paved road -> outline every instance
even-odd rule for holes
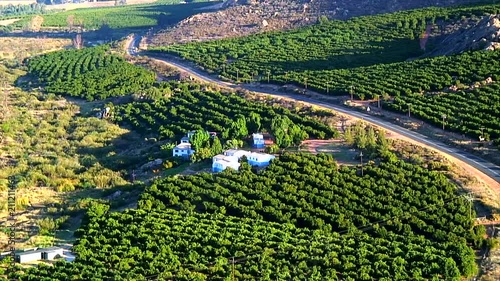
[[[431,139],[426,136],[372,116],[343,106],[326,103],[314,99],[299,95],[289,94],[262,88],[245,85],[236,85],[232,83],[222,81],[216,78],[211,77],[207,74],[197,69],[195,69],[184,64],[161,57],[149,56],[153,58],[164,61],[202,80],[217,84],[221,86],[229,87],[235,89],[239,88],[267,94],[272,96],[283,97],[305,102],[327,108],[355,117],[359,118],[383,128],[389,131],[395,132],[406,137],[429,146],[435,149],[455,157],[463,161],[472,166],[500,184],[500,167],[476,156],[458,149],[449,146],[441,142]],[[137,55],[133,48],[140,42],[140,37],[133,39],[128,49],[130,55]]]
[[[129,55],[137,55],[137,49],[139,46],[140,41],[142,37],[138,36],[131,36],[129,40],[128,38],[128,42],[126,46],[126,50]]]

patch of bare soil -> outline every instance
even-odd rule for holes
[[[157,80],[161,81],[173,79],[181,79],[181,72],[177,69],[166,65],[158,61],[145,57],[132,57],[130,61],[135,64],[153,70],[157,75]]]
[[[210,40],[231,37],[237,37],[260,32],[291,29],[306,25],[315,22],[315,17],[308,12],[299,1],[265,1],[255,5],[236,5],[220,11],[203,13],[192,16],[176,25],[176,27],[159,33],[151,40],[151,45],[155,46],[167,44]]]
[[[312,154],[316,154],[319,153],[318,150],[318,148],[323,147],[336,142],[341,142],[341,140],[306,140],[302,142],[300,146],[303,147],[305,147],[308,152]]]
[[[335,142],[341,142],[341,140],[304,140],[300,145],[301,148],[305,148],[306,151],[312,154],[316,154],[320,153],[319,150],[322,146],[323,147],[327,146]]]

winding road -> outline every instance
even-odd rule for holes
[[[149,56],[150,58],[161,61],[182,71],[189,73],[194,77],[200,80],[216,84],[220,86],[227,87],[234,89],[243,89],[276,97],[281,97],[304,102],[336,111],[352,117],[361,119],[367,122],[383,128],[388,131],[396,133],[409,139],[418,144],[422,144],[435,150],[446,156],[457,159],[459,163],[463,161],[466,166],[460,165],[467,170],[474,169],[478,171],[478,174],[482,174],[481,178],[493,189],[497,191],[496,193],[500,195],[500,167],[481,158],[456,148],[451,147],[443,143],[427,137],[421,134],[361,112],[339,105],[327,103],[303,96],[280,92],[258,87],[246,85],[238,85],[231,83],[222,81],[207,74],[199,70],[178,62],[163,57]],[[142,37],[132,37],[127,44],[127,52],[131,55],[138,55],[137,48]]]

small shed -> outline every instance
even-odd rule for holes
[[[15,256],[16,262],[20,263],[24,263],[36,261],[41,260],[42,256],[42,251],[40,250],[32,250],[28,251],[23,251],[17,252]]]
[[[191,155],[195,153],[195,151],[191,149],[191,144],[189,143],[180,143],[182,144],[178,144],[173,150],[173,157],[182,157],[186,159],[189,159]]]
[[[42,259],[47,260],[53,260],[57,258],[60,258],[64,256],[64,249],[57,247],[51,247],[43,250],[42,255]]]
[[[7,257],[10,257],[12,253],[11,251],[6,251],[8,252],[4,252],[0,253],[0,260],[2,260]]]
[[[253,135],[252,133],[253,141],[253,146],[256,148],[263,148],[265,147],[265,143],[263,134],[259,133],[254,133]]]

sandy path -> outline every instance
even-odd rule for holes
[[[20,20],[19,18],[15,19],[10,19],[4,20],[0,20],[0,26],[7,26]]]

